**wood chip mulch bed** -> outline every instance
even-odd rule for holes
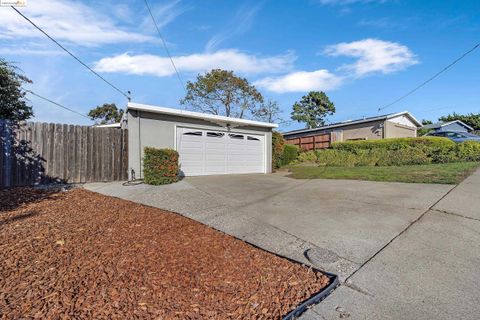
[[[301,302],[328,285],[328,278],[322,274],[269,253],[177,214],[79,189],[55,193],[27,188],[0,190],[0,319],[65,319],[69,318],[84,319],[270,319],[283,317]]]

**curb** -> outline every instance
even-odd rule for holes
[[[293,320],[299,317],[301,314],[314,305],[319,303],[331,294],[340,284],[339,279],[337,275],[313,268],[311,268],[315,271],[320,272],[326,275],[330,280],[330,284],[322,289],[318,292],[314,294],[309,298],[304,301],[293,310],[284,317],[283,320]]]

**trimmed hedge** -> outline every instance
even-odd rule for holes
[[[358,150],[366,150],[379,148],[389,150],[395,150],[416,147],[424,151],[446,149],[455,149],[456,143],[447,138],[437,137],[419,137],[417,138],[395,138],[372,140],[364,140],[340,142],[336,142],[332,143],[332,149],[354,152]]]
[[[143,171],[145,183],[153,185],[160,185],[173,183],[178,181],[179,173],[179,166],[178,161],[179,157],[178,152],[172,149],[160,149],[145,147],[143,161],[144,167]]]
[[[288,144],[285,144],[284,147],[282,158],[282,165],[287,165],[296,160],[299,154],[299,149],[297,146]]]
[[[282,158],[284,151],[285,141],[282,134],[276,131],[272,131],[272,167],[273,169],[277,169],[281,167],[282,163]]]
[[[457,157],[463,161],[480,161],[480,142],[471,141],[467,141],[457,145]]]
[[[427,137],[429,138],[411,138],[391,139],[368,141],[358,141],[334,143],[334,148],[301,153],[297,158],[297,162],[317,163],[323,166],[343,166],[347,167],[358,166],[393,166],[438,163],[458,162],[467,161],[480,161],[480,143],[471,141],[461,143],[457,143],[445,138]]]

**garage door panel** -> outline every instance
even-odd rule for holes
[[[181,169],[186,176],[216,174],[264,173],[265,165],[264,135],[254,135],[231,132],[229,133],[210,130],[197,129],[177,128],[177,149],[179,153]]]

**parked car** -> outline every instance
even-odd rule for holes
[[[427,136],[446,137],[453,141],[458,143],[466,141],[475,141],[480,142],[480,136],[473,134],[465,132],[451,131],[444,131],[440,132],[432,132],[425,135]]]

